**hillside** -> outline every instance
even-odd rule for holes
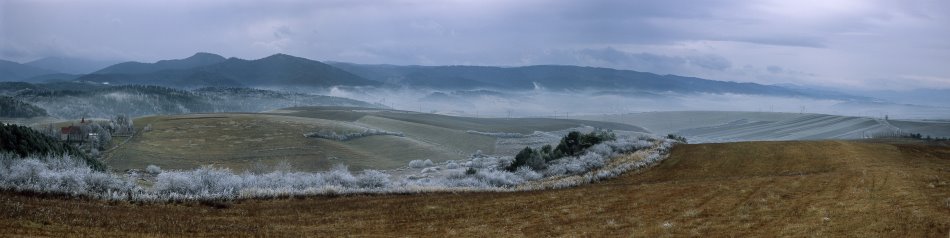
[[[479,151],[485,154],[512,155],[526,146],[539,146],[556,142],[570,130],[590,131],[595,127],[611,129],[628,133],[645,132],[641,128],[624,124],[577,120],[521,118],[514,119],[458,117],[383,109],[347,107],[293,107],[262,113],[215,113],[144,117],[136,119],[134,124],[140,128],[151,124],[151,131],[143,133],[125,145],[111,152],[106,162],[116,170],[139,169],[151,164],[174,169],[193,169],[209,163],[242,171],[259,163],[272,164],[285,161],[302,171],[329,170],[334,164],[345,164],[354,169],[393,169],[404,167],[411,160],[430,160],[438,162],[450,160],[462,160]],[[387,131],[402,135],[372,135],[345,141],[321,138],[304,137],[305,133],[343,134],[362,133],[368,130]]]
[[[4,60],[0,60],[0,82],[5,81],[23,81],[32,77],[42,75],[56,73],[56,72],[49,70],[32,66]]]
[[[874,118],[804,113],[742,112],[718,111],[673,111],[669,112],[648,112],[617,115],[581,116],[581,119],[616,122],[641,126],[656,134],[676,134],[684,136],[694,143],[745,141],[806,140],[841,139],[858,139],[878,136],[879,134],[892,132],[919,133],[936,137],[950,136],[950,123],[917,121],[885,120]]]
[[[597,89],[645,91],[652,92],[704,93],[726,93],[783,96],[805,96],[819,98],[854,99],[865,98],[838,94],[822,94],[796,90],[778,86],[712,80],[674,75],[664,75],[628,70],[560,65],[544,65],[516,67],[464,66],[417,66],[367,65],[335,62],[331,64],[365,78],[393,84],[416,87],[451,90],[488,89],[517,90],[530,90],[540,87],[551,90],[574,90]]]
[[[11,97],[5,96],[0,96],[0,117],[17,118],[23,118],[38,117],[47,116],[47,112],[43,109],[35,106],[15,99]]]
[[[72,145],[62,142],[57,138],[53,138],[32,129],[28,127],[16,125],[0,123],[0,154],[4,154],[9,153],[18,157],[56,155],[62,155],[66,154],[70,155],[72,159],[81,160],[93,169],[100,170],[104,170],[105,166],[102,162],[94,158],[88,156]]]
[[[92,72],[92,74],[140,74],[157,72],[164,70],[187,69],[219,63],[227,60],[223,57],[215,54],[199,52],[187,58],[171,60],[161,60],[154,63],[126,62],[117,64]]]
[[[414,236],[445,234],[460,236],[580,236],[595,234],[602,236],[715,236],[930,237],[944,237],[950,230],[950,174],[945,171],[950,165],[950,146],[910,143],[824,141],[820,142],[764,142],[688,145],[677,146],[668,160],[644,172],[627,174],[605,182],[575,188],[532,192],[494,193],[445,193],[410,195],[319,197],[296,199],[239,201],[216,207],[197,204],[138,204],[36,197],[6,193],[0,196],[0,228],[10,235],[78,235],[139,236],[147,234],[178,236],[287,236],[303,233],[317,233],[325,235],[385,236],[396,233]]]
[[[64,119],[77,119],[83,117],[111,118],[118,114],[126,114],[132,116],[178,114],[204,112],[258,112],[299,105],[316,106],[344,106],[379,107],[376,105],[356,100],[329,96],[282,92],[258,89],[236,88],[201,88],[193,90],[185,90],[156,86],[131,85],[113,86],[89,83],[71,82],[58,82],[41,84],[13,83],[2,83],[0,86],[9,86],[9,88],[0,88],[0,94],[10,95],[17,100],[34,105],[45,110],[52,116]]]
[[[185,59],[160,61],[152,64],[133,62],[129,62],[115,65],[93,73],[75,79],[81,81],[115,84],[131,84],[154,85],[182,88],[217,87],[302,87],[358,86],[377,85],[381,83],[368,80],[320,62],[298,57],[281,54],[277,54],[257,60],[247,60],[235,58],[226,59],[217,55],[205,53],[200,53]]]
[[[70,74],[87,74],[102,69],[115,63],[114,61],[102,60],[94,60],[70,57],[47,57],[25,63],[25,65],[28,65],[53,71]]]

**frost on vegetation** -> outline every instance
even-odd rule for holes
[[[160,167],[155,165],[148,165],[145,170],[148,174],[155,175],[160,174],[162,171]]]
[[[400,132],[391,132],[383,130],[373,129],[366,128],[361,132],[338,133],[335,131],[324,129],[316,132],[306,133],[305,132],[304,137],[310,137],[327,139],[341,141],[346,141],[364,137],[374,136],[381,135],[389,135],[402,137],[404,134]]]
[[[450,161],[446,163],[445,168],[448,169],[457,169],[461,167],[459,164],[454,161]]]
[[[34,156],[23,158],[8,154],[0,154],[0,189],[22,192],[27,192],[70,195],[75,196],[88,196],[96,198],[111,200],[119,195],[138,190],[137,186],[130,182],[123,180],[112,174],[93,170],[82,161],[68,155],[56,156]]]
[[[409,162],[409,167],[412,168],[425,168],[434,166],[434,162],[429,159],[425,160],[413,160]]]
[[[145,171],[155,175],[152,186],[141,185],[110,173],[92,170],[83,162],[67,155],[23,158],[12,155],[0,155],[0,190],[89,197],[110,200],[143,201],[147,202],[244,199],[249,198],[269,198],[335,194],[411,193],[443,191],[515,191],[569,187],[617,176],[626,171],[643,168],[656,163],[664,158],[676,141],[668,139],[619,137],[590,147],[578,156],[567,156],[546,162],[546,168],[533,170],[530,166],[522,166],[512,171],[506,170],[515,160],[510,156],[487,156],[479,153],[473,155],[466,161],[451,161],[437,165],[430,160],[414,160],[408,163],[412,169],[406,175],[374,170],[351,172],[345,165],[339,165],[327,171],[319,172],[298,172],[290,170],[289,163],[278,164],[267,171],[260,169],[238,172],[225,168],[207,166],[190,170],[162,170],[157,166],[148,166]],[[643,160],[618,163],[610,163],[617,157],[638,150],[647,150]]]

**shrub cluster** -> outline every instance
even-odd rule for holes
[[[333,131],[324,129],[319,131],[304,134],[304,137],[320,138],[341,141],[346,141],[364,137],[382,135],[389,135],[402,137],[404,134],[400,132],[391,132],[383,130],[371,129],[364,129],[364,131],[360,132],[344,133],[340,134]]]
[[[608,141],[616,140],[616,135],[610,131],[602,130],[596,130],[586,134],[575,131],[570,132],[560,140],[559,144],[555,147],[548,145],[543,146],[536,150],[530,147],[526,147],[517,154],[514,161],[510,166],[506,168],[509,171],[514,171],[523,166],[527,166],[535,170],[545,169],[547,162],[566,156],[579,156],[584,151],[593,146]]]
[[[687,143],[687,139],[685,137],[673,134],[668,134],[667,137],[667,139],[670,139],[678,141],[682,143]]]

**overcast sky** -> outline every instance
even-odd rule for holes
[[[468,1],[303,1],[286,0],[270,1],[88,1],[0,0],[0,58],[20,62],[51,56],[148,61],[183,58],[200,51],[253,60],[279,52],[313,59],[362,63],[441,65],[486,65],[513,66],[543,64],[562,64],[595,66],[702,77],[710,79],[775,84],[784,83],[854,89],[883,89],[950,88],[950,1],[802,0],[747,1],[743,0],[671,1],[587,1],[482,0]]]

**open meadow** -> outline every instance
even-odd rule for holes
[[[410,160],[430,160],[434,161],[461,160],[479,151],[485,154],[497,154],[511,155],[527,145],[537,146],[554,143],[570,130],[583,130],[594,127],[635,132],[646,132],[638,127],[619,123],[571,120],[518,118],[514,119],[494,118],[470,118],[377,109],[334,107],[302,107],[278,110],[265,113],[210,113],[144,117],[136,119],[134,124],[140,133],[127,142],[116,140],[118,147],[107,152],[104,161],[115,170],[142,169],[151,164],[168,169],[189,169],[208,164],[240,171],[251,168],[257,164],[271,165],[285,161],[302,171],[326,170],[337,164],[345,164],[354,169],[393,169],[406,166]],[[551,132],[554,136],[541,136],[527,144],[510,146],[491,133],[512,133],[529,137],[534,131]],[[308,133],[335,135],[356,135],[345,139],[338,138],[304,137]],[[392,133],[366,133],[367,129]]]

